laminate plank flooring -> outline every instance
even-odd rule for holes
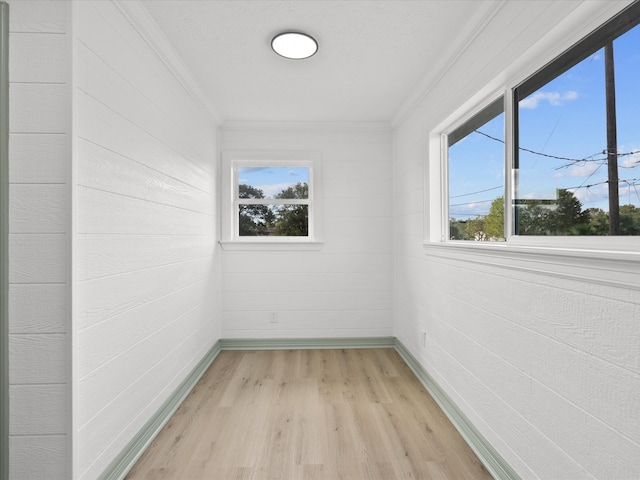
[[[221,352],[196,386],[127,476],[127,480],[319,480],[492,479],[489,474],[412,372],[393,348],[341,350],[226,351]]]

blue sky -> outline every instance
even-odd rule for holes
[[[556,188],[570,188],[585,208],[594,207],[608,210],[607,166],[603,152],[606,148],[606,131],[604,85],[604,55],[600,50],[520,102],[520,147],[544,154],[585,161],[560,160],[524,151],[520,151],[519,198],[555,198]],[[457,218],[467,218],[487,214],[492,200],[503,194],[503,188],[490,189],[504,185],[503,170],[504,146],[499,142],[478,134],[473,133],[450,148],[449,154],[450,215]],[[640,27],[636,27],[614,41],[616,89],[618,152],[640,151],[640,123],[637,119],[640,108],[640,94],[638,90],[640,67]],[[620,204],[640,205],[640,154],[619,157],[619,178],[630,181],[619,185]],[[497,138],[504,139],[504,116],[501,115],[478,130]]]
[[[266,198],[275,198],[276,195],[285,189],[297,183],[308,183],[309,179],[309,169],[306,167],[241,167],[238,171],[239,184],[244,184],[253,186],[262,190]]]

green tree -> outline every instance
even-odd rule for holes
[[[608,235],[609,227],[609,217],[607,212],[599,208],[588,208],[583,212],[586,222],[584,226],[581,230],[581,235],[604,236]]]
[[[450,218],[450,227],[449,236],[451,240],[467,240],[465,233],[466,221],[457,220],[454,218]]]
[[[640,208],[633,206],[635,205],[626,205],[620,206],[620,231],[621,235],[640,235]]]
[[[239,212],[239,236],[262,236],[268,234],[267,229],[274,220],[274,216],[268,206],[264,205],[240,205]],[[260,199],[264,198],[264,194],[262,190],[248,185],[241,184],[239,187],[239,198],[244,199]]]
[[[275,222],[275,231],[277,236],[308,236],[308,205],[285,204],[278,206]],[[308,184],[298,182],[276,195],[276,199],[308,199]]]
[[[553,229],[556,235],[574,235],[579,234],[580,227],[586,224],[588,220],[582,212],[582,203],[577,199],[573,193],[565,189],[559,189],[557,196],[557,207],[552,216],[554,224]]]
[[[581,235],[590,219],[582,211],[582,205],[571,191],[564,189],[558,189],[556,200],[525,200],[518,206],[517,213],[519,229],[519,234],[524,235]]]
[[[492,202],[489,213],[485,218],[485,225],[486,233],[489,237],[504,240],[504,197],[500,196]]]
[[[486,224],[484,216],[478,216],[474,218],[467,220],[465,227],[465,239],[472,240],[481,241],[488,240],[488,237],[486,233]]]

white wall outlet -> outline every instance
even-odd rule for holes
[[[273,324],[275,324],[279,322],[278,313],[276,312],[270,312],[269,317],[269,322]]]
[[[420,340],[421,345],[422,347],[426,347],[426,343],[427,335],[426,331],[421,331]]]

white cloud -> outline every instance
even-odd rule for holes
[[[600,185],[595,185],[589,188],[581,188],[569,189],[579,201],[583,204],[583,208],[596,207],[601,208],[606,205],[608,197],[608,184],[598,184]],[[605,202],[605,205],[601,205],[600,202]]]
[[[524,99],[519,102],[519,106],[522,108],[531,109],[537,108],[540,102],[546,101],[553,106],[561,106],[566,102],[576,100],[580,95],[574,91],[568,91],[562,94],[558,92],[537,92]]]
[[[635,154],[628,156],[619,159],[619,167],[624,168],[634,168],[640,165],[640,153],[635,153]],[[623,151],[620,148],[619,151]],[[634,152],[637,149],[633,149]]]
[[[264,185],[259,185],[255,187],[262,190],[264,194],[265,198],[273,198],[279,193],[293,185],[293,184],[289,182],[287,183],[272,184]]]
[[[602,166],[602,164],[597,162],[585,162],[581,163],[577,163],[572,165],[566,169],[560,171],[554,175],[555,178],[568,177],[584,177],[588,176],[592,174]]]

